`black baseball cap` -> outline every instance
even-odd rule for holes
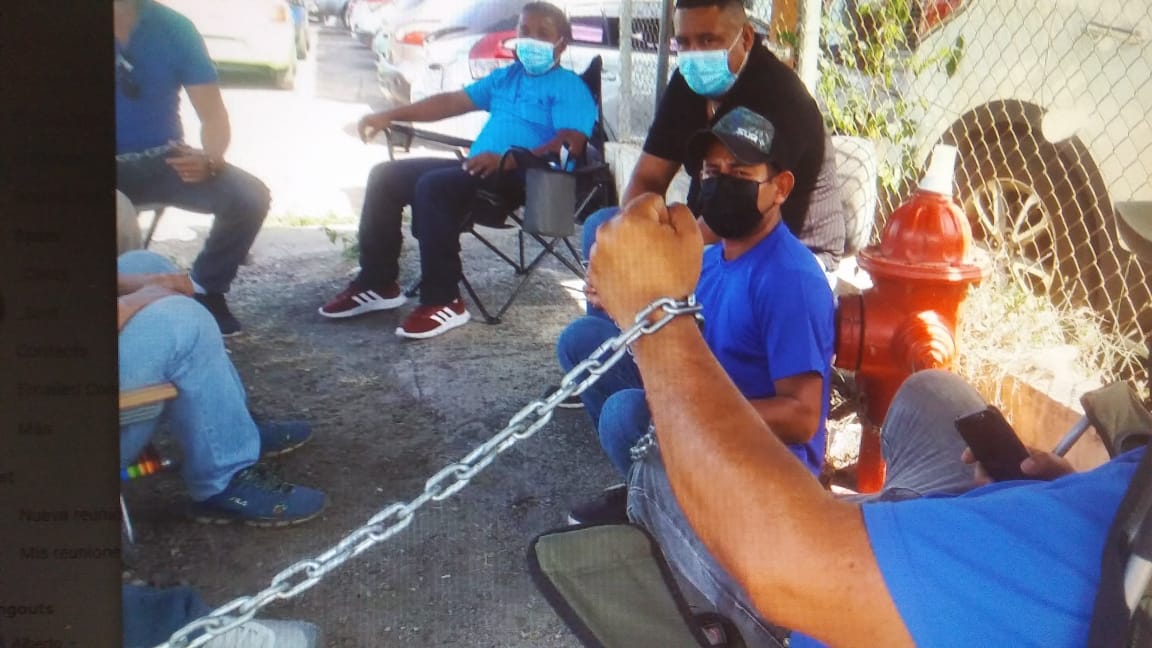
[[[737,160],[743,164],[769,164],[781,171],[793,171],[796,164],[797,148],[791,144],[787,133],[780,130],[766,117],[743,106],[735,108],[721,117],[711,128],[698,131],[690,138],[688,145],[689,157],[703,159],[711,142],[716,139],[723,143]]]

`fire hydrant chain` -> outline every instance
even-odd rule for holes
[[[416,511],[430,501],[441,501],[458,492],[503,452],[519,441],[529,438],[550,421],[557,406],[568,397],[581,394],[626,354],[630,345],[643,335],[656,332],[679,315],[699,313],[700,309],[693,295],[684,300],[666,298],[658,299],[639,312],[632,327],[603,344],[562,378],[560,388],[545,399],[532,401],[512,417],[505,428],[477,447],[460,461],[450,464],[428,479],[422,494],[406,504],[394,503],[376,513],[362,526],[347,535],[334,546],[313,558],[302,559],[275,575],[269,587],[254,595],[236,598],[176,631],[168,640],[156,648],[192,648],[253,619],[259,611],[274,601],[292,598],[316,585],[327,575],[358,555],[400,532],[410,524]],[[659,311],[663,311],[659,319],[648,321]]]

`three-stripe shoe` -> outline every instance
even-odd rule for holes
[[[470,314],[461,298],[457,298],[448,304],[442,305],[421,305],[415,309],[395,331],[397,336],[413,339],[425,339],[440,335],[452,329],[463,325],[470,320]]]
[[[382,289],[370,289],[351,282],[347,288],[326,304],[319,308],[319,313],[323,316],[331,318],[347,318],[375,311],[390,310],[405,304],[406,298],[398,284],[394,282]]]

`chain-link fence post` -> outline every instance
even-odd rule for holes
[[[633,24],[633,0],[622,0],[620,7],[619,34],[620,61],[619,120],[621,141],[631,141],[635,136],[632,116],[633,78],[633,48],[632,44]]]
[[[658,107],[669,78],[669,64],[671,40],[673,31],[672,26],[672,13],[674,9],[674,0],[662,0],[661,12],[659,22],[659,36],[656,73],[655,111]]]

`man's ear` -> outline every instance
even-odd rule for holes
[[[562,54],[566,49],[568,42],[566,38],[562,36],[559,41],[554,47],[554,56],[558,61]]]
[[[770,181],[775,184],[777,191],[776,200],[777,204],[782,204],[790,194],[794,187],[795,183],[795,176],[789,171],[781,171]]]

